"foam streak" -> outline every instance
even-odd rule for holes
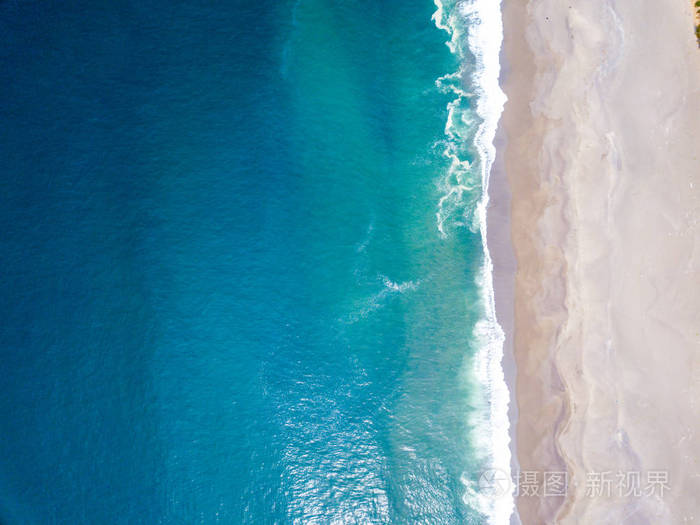
[[[460,71],[441,77],[436,83],[439,88],[457,94],[456,98],[448,104],[448,117],[445,129],[446,141],[443,153],[450,161],[448,172],[439,186],[443,194],[438,204],[437,223],[441,236],[447,236],[451,227],[461,225],[461,220],[466,219],[472,230],[480,232],[484,256],[479,282],[484,310],[484,317],[475,327],[475,337],[480,342],[476,358],[476,374],[486,393],[485,404],[487,408],[479,427],[485,429],[478,446],[488,452],[488,468],[497,468],[509,477],[511,460],[508,411],[509,393],[502,366],[504,333],[497,321],[493,285],[493,266],[487,244],[487,219],[489,174],[495,158],[494,137],[506,98],[499,85],[500,64],[499,57],[503,34],[499,0],[472,0],[456,2],[448,0],[434,0],[437,9],[432,17],[436,26],[450,34],[448,46],[464,65],[471,55],[475,60],[474,71]],[[465,501],[487,515],[491,524],[508,524],[514,509],[514,501],[512,492],[496,499],[481,494],[466,481]],[[465,148],[472,146],[477,154],[473,165],[462,159]],[[465,199],[468,190],[480,185],[479,200],[472,203]],[[478,123],[475,134],[471,137],[467,131],[474,112]],[[461,85],[464,77],[471,78],[472,94],[465,92]],[[473,95],[475,98],[475,110],[465,105]]]

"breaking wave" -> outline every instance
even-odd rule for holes
[[[448,168],[438,183],[441,195],[436,216],[439,234],[446,238],[454,228],[465,227],[481,235],[484,258],[478,281],[484,316],[475,326],[473,335],[477,343],[474,373],[481,387],[483,410],[476,415],[475,427],[480,430],[475,438],[477,447],[485,457],[482,469],[496,469],[511,479],[511,460],[508,409],[510,397],[502,366],[504,333],[497,321],[493,285],[493,267],[487,244],[487,212],[489,175],[495,156],[494,137],[506,98],[499,85],[500,64],[499,57],[503,35],[500,2],[492,0],[434,0],[437,9],[433,15],[435,25],[449,34],[447,45],[460,62],[460,69],[436,79],[438,89],[455,96],[447,105],[448,114],[443,139],[437,145],[448,160]],[[462,482],[465,487],[464,502],[484,514],[492,524],[508,524],[515,507],[512,490],[496,498],[480,491],[472,473],[463,475]]]

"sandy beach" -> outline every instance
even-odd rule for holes
[[[502,117],[497,165],[504,169],[511,195],[511,238],[516,261],[512,342],[516,366],[515,393],[517,420],[515,449],[521,473],[517,505],[522,523],[662,524],[700,523],[700,243],[700,119],[700,54],[693,30],[693,3],[682,0],[575,2],[505,0],[502,85],[509,99]],[[562,493],[552,482],[566,471],[567,487]]]

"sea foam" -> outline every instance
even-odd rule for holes
[[[510,397],[502,366],[504,334],[496,318],[493,282],[493,266],[487,244],[487,215],[489,174],[495,158],[494,137],[506,98],[499,85],[500,64],[499,57],[503,35],[500,2],[495,0],[434,0],[437,9],[433,15],[434,25],[451,35],[447,45],[460,61],[460,69],[438,79],[435,84],[444,91],[454,93],[455,97],[449,104],[442,152],[449,160],[449,168],[439,183],[441,194],[437,214],[437,226],[441,236],[448,236],[450,228],[466,226],[481,235],[484,257],[478,281],[483,307],[483,318],[475,325],[474,336],[478,344],[474,372],[484,392],[483,413],[477,415],[477,448],[487,456],[483,469],[497,469],[508,480],[512,479],[508,408]],[[513,485],[503,494],[486,493],[475,479],[479,473],[465,473],[462,480],[465,487],[464,502],[486,515],[491,524],[507,524],[514,510]],[[470,153],[476,153],[470,163],[468,158]]]

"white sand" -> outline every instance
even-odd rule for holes
[[[642,524],[700,523],[700,169],[700,54],[693,31],[694,18],[691,1],[611,0],[607,2],[532,0],[525,5],[508,0],[504,7],[506,68],[503,83],[509,99],[502,122],[506,134],[505,167],[512,190],[512,237],[517,260],[514,345],[517,365],[518,439],[517,448],[521,469],[542,472],[566,467],[571,477],[566,498],[520,496],[518,503],[523,523]],[[646,488],[649,471],[669,472],[666,494],[618,497],[617,472],[640,472],[642,489]],[[610,471],[611,489],[588,487],[587,495],[587,477]]]

